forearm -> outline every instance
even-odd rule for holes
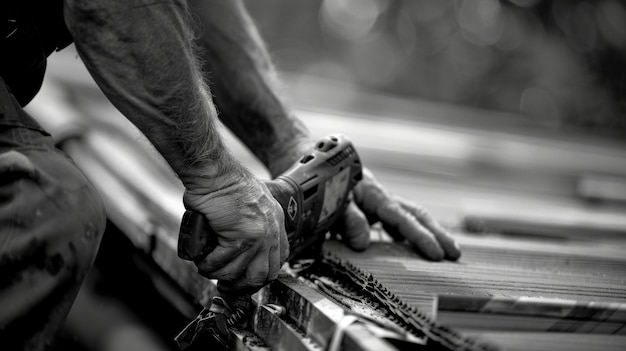
[[[188,0],[191,12],[199,19],[196,29],[198,46],[204,51],[203,68],[207,75],[223,122],[243,141],[268,168],[273,176],[280,174],[303,154],[302,152],[311,146],[310,134],[304,125],[294,114],[281,90],[276,73],[266,49],[253,23],[240,1],[228,0]]]
[[[196,64],[188,27],[186,5],[184,0],[161,1],[157,3],[144,0],[111,0],[103,1],[65,0],[65,14],[66,20],[75,40],[78,52],[97,83],[113,104],[147,136],[184,182],[192,182],[198,177],[209,177],[217,179],[224,173],[232,170],[233,160],[226,151],[216,129],[217,115]]]

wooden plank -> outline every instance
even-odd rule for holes
[[[579,196],[584,199],[594,201],[609,202],[626,203],[626,176],[619,176],[603,174],[584,174],[579,177],[576,190],[578,195]]]
[[[587,351],[591,350],[598,351],[622,351],[626,342],[626,336],[620,335],[597,335],[566,333],[529,333],[507,332],[494,332],[482,333],[477,333],[480,337],[501,345],[505,345],[508,351],[546,350],[561,351]],[[474,335],[469,332],[468,335]]]
[[[438,321],[451,327],[465,331],[469,330],[500,331],[535,331],[604,334],[626,334],[626,304],[616,303],[582,303],[578,301],[540,298],[506,298],[496,297],[490,298],[469,296],[441,295],[438,300]]]
[[[478,241],[489,242],[488,237],[481,240],[462,241],[463,255],[458,262],[432,262],[424,260],[408,246],[388,243],[375,243],[365,252],[353,252],[338,242],[326,242],[325,248],[352,262],[360,268],[371,273],[380,281],[407,301],[417,292],[423,293],[494,297],[495,296],[512,297],[535,296],[594,302],[626,302],[626,260],[622,251],[614,247],[606,248],[606,256],[601,252],[585,254],[585,246],[588,251],[593,245],[567,245],[559,242],[538,244],[530,242],[528,247],[519,246],[526,242],[519,240],[501,240],[498,245],[484,246],[477,245]]]
[[[361,269],[370,273],[385,286],[404,301],[417,307],[428,306],[426,298],[416,298],[430,295],[437,297],[437,304],[433,303],[430,308],[437,308],[437,321],[459,330],[466,335],[478,335],[481,339],[494,341],[505,348],[521,346],[526,337],[534,337],[538,329],[555,331],[582,332],[600,334],[623,333],[626,298],[626,257],[624,243],[548,241],[538,241],[487,236],[481,237],[457,234],[464,253],[459,262],[430,262],[423,259],[408,245],[376,242],[366,252],[353,252],[338,242],[327,241],[323,248],[349,261]],[[470,312],[475,304],[486,301],[521,301],[529,302],[516,307],[544,308],[539,317],[513,313],[514,307],[507,316],[484,313],[464,313],[458,310],[466,309]],[[614,338],[608,338],[604,345],[601,338],[593,338],[595,347],[611,349]],[[556,311],[566,311],[574,303],[572,318],[557,317]],[[548,337],[542,337],[543,343],[534,350],[550,349]],[[462,300],[462,307],[457,307],[454,313],[451,306],[455,298]],[[509,337],[483,338],[482,335],[503,335],[505,329]]]
[[[508,234],[525,236],[546,237],[586,240],[626,239],[626,217],[621,209],[611,209],[577,205],[570,205],[566,207],[552,205],[538,204],[509,203],[505,204],[499,203],[485,204],[478,202],[473,206],[464,209],[461,224],[462,229],[470,232]]]

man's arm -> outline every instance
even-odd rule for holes
[[[149,1],[145,0],[65,0],[65,18],[81,58],[98,85],[115,106],[145,134],[178,175],[186,188],[184,200],[186,207],[203,212],[218,235],[218,246],[201,262],[197,262],[200,273],[208,277],[231,282],[233,287],[256,290],[268,280],[275,278],[288,253],[282,210],[265,185],[233,158],[225,147],[216,129],[217,114],[196,63],[186,2],[182,0]]]
[[[188,42],[189,34],[184,1],[165,1],[150,5],[148,1],[80,1],[68,0],[65,7],[65,17],[76,43],[77,50],[92,76],[106,95],[121,112],[142,130],[181,178],[192,177],[199,171],[208,176],[217,176],[221,170],[232,164],[216,130],[216,112],[195,63],[194,53]]]
[[[203,53],[202,65],[213,93],[213,97],[218,107],[220,119],[235,133],[268,169],[273,177],[282,173],[311,148],[313,142],[306,127],[294,114],[282,90],[277,75],[265,46],[252,20],[239,0],[187,0],[194,19],[194,28],[197,34],[196,42]]]
[[[196,41],[204,52],[203,68],[211,87],[223,121],[269,169],[272,176],[276,176],[283,172],[310,149],[313,141],[303,123],[296,118],[281,90],[274,67],[258,32],[240,0],[187,0],[195,20]],[[451,236],[421,207],[391,194],[378,182],[372,173],[366,170],[362,181],[355,187],[354,200],[347,209],[338,229],[351,247],[358,250],[365,249],[369,243],[369,223],[380,221],[393,236],[409,239],[428,259],[439,260],[445,258],[456,260],[460,255],[460,250]]]

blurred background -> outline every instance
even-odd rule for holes
[[[579,0],[315,0],[302,3],[285,0],[247,1],[248,6],[270,48],[278,67],[288,72],[341,81],[369,91],[414,99],[421,99],[522,114],[525,122],[552,128],[573,128],[610,136],[623,136],[626,132],[624,96],[626,92],[626,7],[622,1],[612,0],[585,1]]]

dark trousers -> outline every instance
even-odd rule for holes
[[[60,328],[95,257],[105,225],[105,213],[100,196],[84,175],[67,156],[54,146],[51,136],[40,127],[38,123],[21,108],[0,76],[0,350],[43,350],[52,343],[56,334]]]

